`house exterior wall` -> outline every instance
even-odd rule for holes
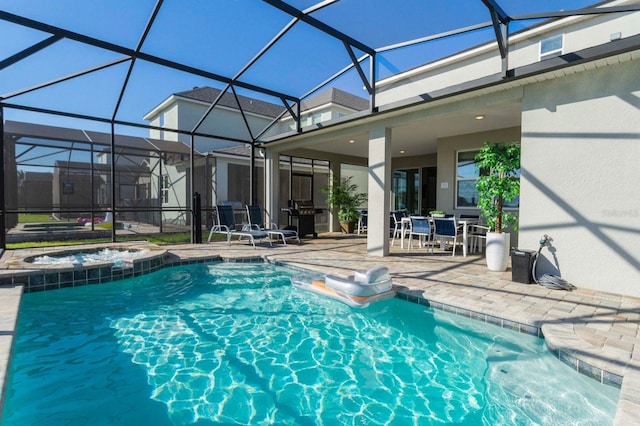
[[[251,114],[246,114],[247,121],[251,129],[251,133],[249,132],[242,116],[237,110],[232,110],[221,107],[215,107],[197,131],[203,133],[219,135],[225,137],[238,139],[251,143],[252,137],[264,129],[272,120]],[[178,128],[191,130],[201,118],[209,106],[207,105],[196,103],[180,101],[178,109],[180,111]],[[207,152],[222,148],[235,146],[239,143],[221,139],[209,138],[205,140],[204,138],[197,138],[195,149],[200,152]],[[178,139],[188,144],[189,140],[188,135],[180,135]]]
[[[459,151],[478,150],[482,147],[485,141],[493,143],[503,143],[516,142],[520,141],[521,136],[520,127],[511,127],[513,128],[502,129],[491,131],[461,135],[439,139],[437,145],[437,209],[454,214],[457,216],[461,214],[479,214],[478,208],[456,208],[456,180],[457,154]],[[512,232],[511,239],[511,245],[518,245],[518,237],[517,233]]]
[[[162,207],[169,208],[181,208],[186,210],[187,206],[187,186],[189,177],[188,170],[184,164],[174,165],[163,164],[162,174],[160,180],[161,186],[165,175],[167,177],[166,186],[160,190],[160,203]],[[163,222],[179,225],[183,225],[187,224],[186,213],[183,209],[182,211],[166,211],[162,213],[162,218]],[[166,202],[165,197],[164,193],[166,193]]]
[[[402,170],[436,166],[437,166],[437,154],[433,154],[421,155],[417,156],[405,157],[399,158],[401,157],[394,158],[392,161],[392,170]]]
[[[237,111],[222,107],[216,107],[198,129],[199,133],[213,134],[229,138],[239,139],[247,142],[251,142],[251,136],[241,114]],[[149,120],[151,126],[160,126],[160,115],[163,115],[164,127],[191,131],[206,112],[209,104],[181,99],[177,100],[160,113]],[[233,146],[240,143],[221,139],[197,137],[195,150],[202,153],[210,151]],[[186,134],[179,134],[172,132],[167,132],[151,129],[149,137],[167,140],[178,140],[190,146],[190,136]],[[255,135],[268,125],[272,120],[252,114],[246,114],[251,131]]]
[[[560,273],[563,278],[582,287],[640,297],[640,193],[638,189],[640,172],[640,59],[527,86],[524,91],[522,121],[522,161],[520,227],[520,244],[521,248],[536,249],[543,233],[552,237],[553,251],[544,249],[540,272]]]
[[[539,43],[541,39],[545,39],[557,35],[564,34],[563,53],[573,52],[610,42],[613,35],[617,33],[624,38],[640,33],[640,13],[631,14],[613,14],[598,16],[574,17],[548,24],[522,35],[516,36],[509,53],[509,67],[513,68],[531,64],[539,60],[540,47]]]
[[[17,200],[16,205],[23,209],[40,208],[53,208],[53,174],[49,172],[27,172],[22,175],[17,186]]]
[[[502,63],[496,43],[490,43],[425,65],[382,81],[377,84],[376,102],[380,106],[413,98],[419,94],[430,93],[481,78],[502,73]],[[515,68],[539,62],[540,40],[559,34],[564,34],[563,53],[568,53],[610,42],[612,35],[618,33],[624,38],[640,34],[640,12],[635,13],[600,15],[568,18],[551,22],[527,32],[514,35],[510,38],[509,45],[508,68]],[[610,3],[610,6],[634,2],[626,1]]]
[[[178,129],[178,105],[175,103],[166,108],[161,113],[154,116],[149,122],[150,127],[151,126],[171,128]],[[154,139],[176,141],[178,140],[178,134],[174,132],[167,132],[160,130],[150,129],[150,138]]]
[[[346,116],[353,114],[358,111],[336,104],[326,104],[305,112],[301,116],[301,126],[303,127],[311,126],[319,123],[323,123]],[[295,130],[296,123],[290,115],[286,114],[268,133],[270,135],[276,135],[293,131]]]

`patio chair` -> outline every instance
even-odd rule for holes
[[[396,237],[402,237],[401,232],[402,234],[402,218],[404,217],[404,213],[401,211],[392,211],[390,219],[390,230],[392,233],[392,239],[391,246],[393,246],[395,241]]]
[[[411,223],[409,231],[409,240],[408,249],[411,249],[414,235],[418,236],[419,242],[419,247],[427,246],[427,244],[431,246],[431,252],[433,253],[434,250],[433,245],[433,240],[432,238],[433,234],[429,218],[424,216],[410,216],[409,218]]]
[[[210,243],[213,233],[227,234],[227,243],[230,244],[232,236],[238,236],[238,240],[245,238],[249,239],[255,249],[255,239],[262,240],[260,239],[269,238],[269,234],[265,231],[259,230],[251,230],[248,225],[241,230],[236,229],[233,207],[228,205],[219,205],[215,207],[217,220],[217,224],[212,227],[208,239]],[[270,238],[269,240],[269,245],[272,245]]]
[[[367,231],[368,223],[368,211],[366,210],[360,210],[360,216],[358,220],[357,229],[357,235],[361,234],[361,232],[365,232]]]
[[[442,242],[451,239],[453,244],[452,257],[455,256],[455,251],[457,243],[458,244],[462,245],[462,240],[463,236],[462,231],[456,222],[455,217],[451,218],[434,218],[435,231],[434,234],[434,240],[438,239]]]
[[[482,255],[483,251],[483,245],[482,241],[485,240],[486,241],[487,232],[491,231],[489,226],[478,224],[470,224],[467,229],[470,248],[470,252],[474,252],[479,251]]]
[[[300,243],[300,239],[298,234],[295,230],[283,229],[278,229],[275,223],[270,224],[269,228],[266,227],[263,216],[263,209],[258,205],[248,205],[246,206],[248,221],[249,219],[249,227],[251,230],[268,232],[270,240],[273,236],[277,239],[282,239],[283,244],[286,245],[286,239],[295,239],[299,245]]]

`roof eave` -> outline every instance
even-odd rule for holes
[[[330,132],[346,126],[355,126],[414,109],[427,107],[436,103],[475,93],[479,96],[486,90],[493,90],[497,87],[504,86],[506,90],[514,85],[526,85],[529,79],[542,75],[622,55],[629,55],[633,56],[633,52],[637,52],[635,60],[640,56],[640,34],[630,37],[557,57],[533,64],[510,70],[509,76],[505,78],[500,74],[495,74],[430,93],[424,93],[405,100],[382,106],[375,112],[364,111],[360,113],[327,122],[323,122],[321,126],[307,126],[302,133],[291,132],[269,139],[263,140],[259,146],[276,146],[291,141],[302,140],[313,134]]]

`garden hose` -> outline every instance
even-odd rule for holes
[[[539,279],[536,275],[536,265],[543,247],[547,246],[549,242],[549,238],[547,234],[544,234],[540,241],[539,240],[540,245],[535,259],[533,265],[533,269],[532,273],[534,281],[538,284],[546,288],[552,289],[565,290],[571,290],[576,288],[574,286],[563,279],[560,276],[548,274],[543,274]]]

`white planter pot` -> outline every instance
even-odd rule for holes
[[[510,235],[508,232],[502,233],[488,232],[486,239],[486,260],[488,269],[492,271],[505,271],[507,268],[510,249]]]

